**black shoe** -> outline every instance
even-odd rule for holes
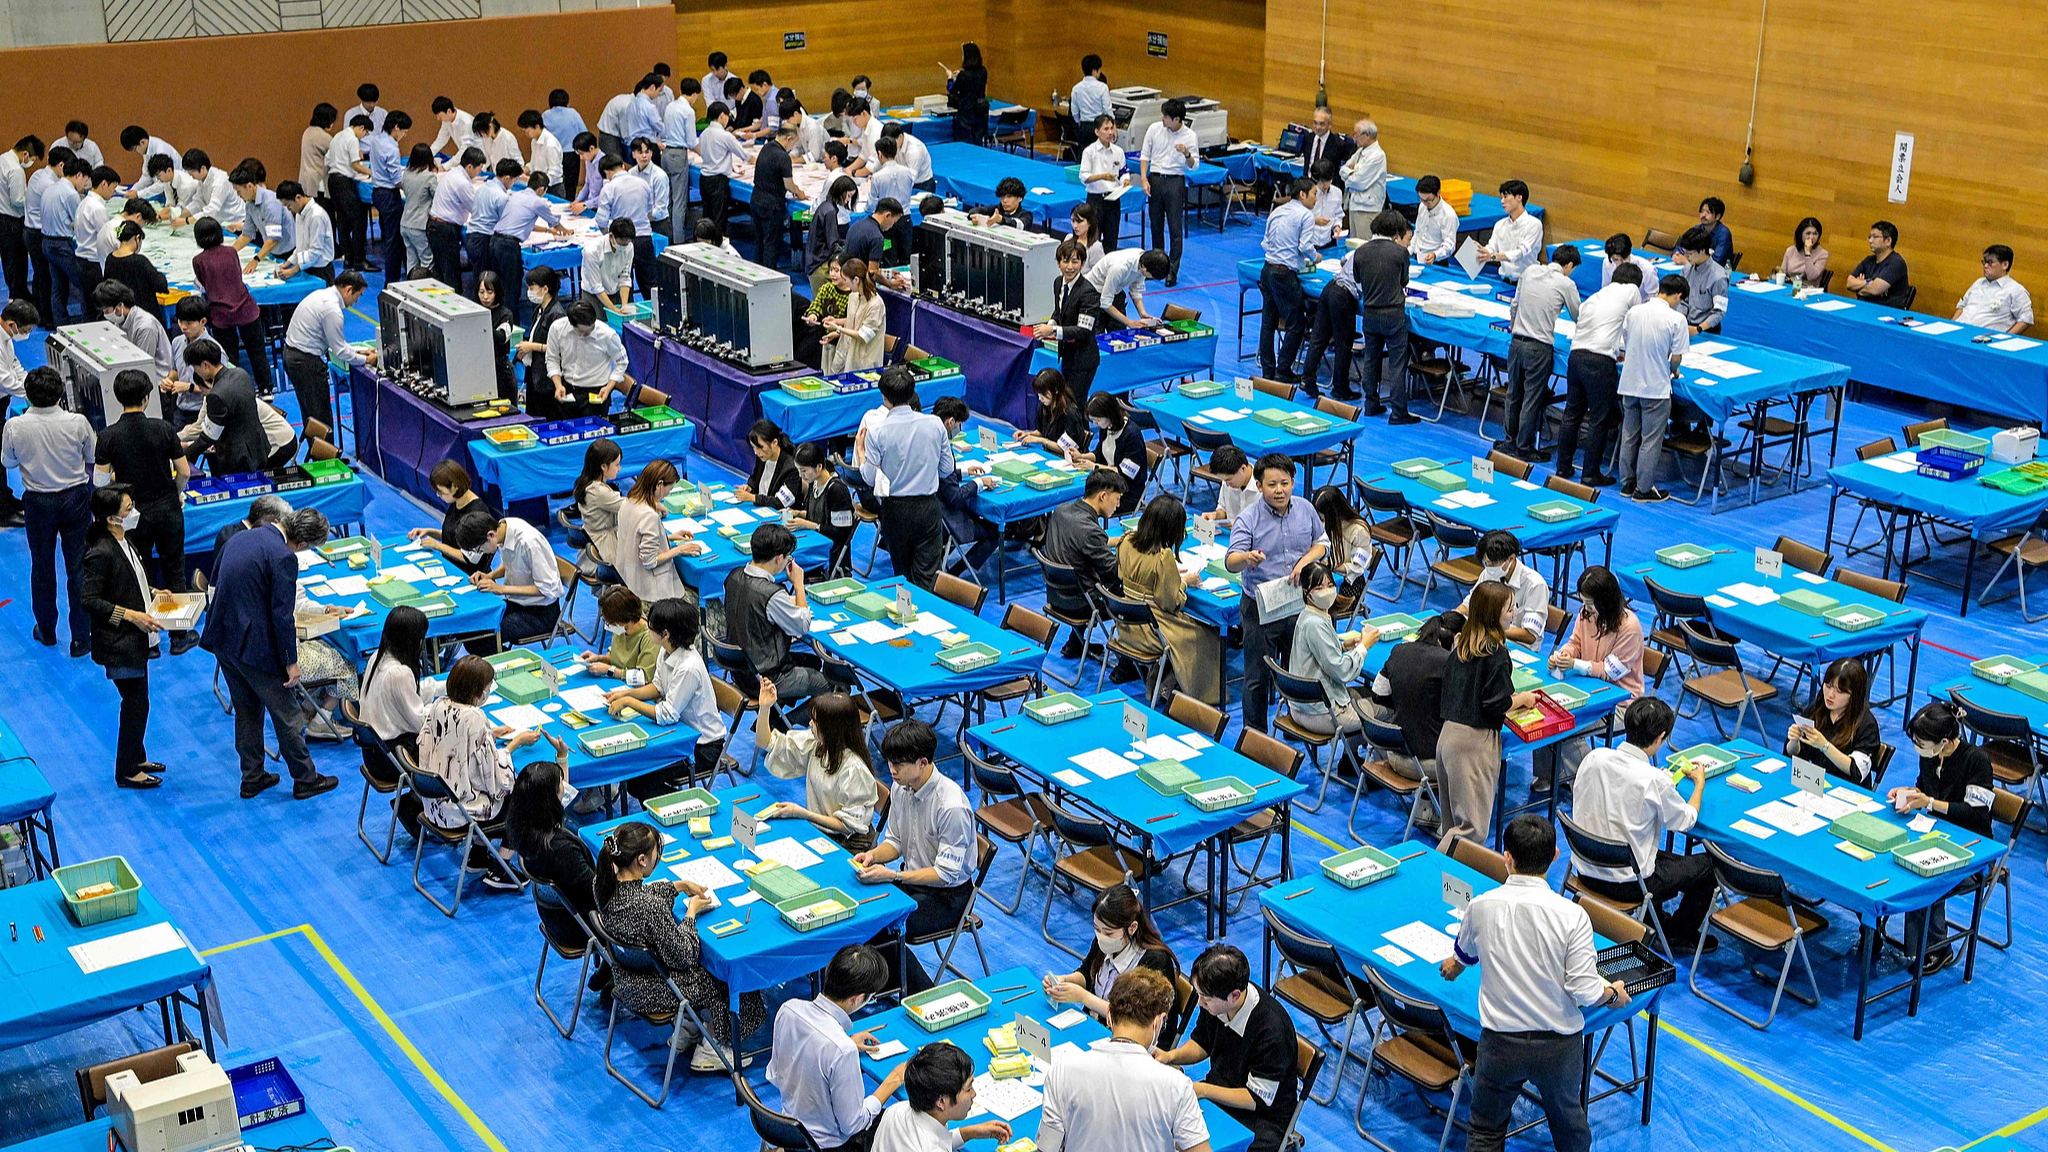
[[[1698,938],[1677,940],[1673,942],[1673,952],[1679,956],[1687,956],[1693,954],[1697,948],[1698,955],[1707,955],[1715,953],[1721,945],[1717,936],[1707,935],[1702,940]]]
[[[167,772],[167,765],[159,762],[144,762],[139,765],[139,771],[155,774],[163,774]]]
[[[139,770],[135,776],[116,776],[116,784],[118,788],[145,790],[158,788],[162,783],[160,779],[144,770]]]
[[[1958,959],[1958,955],[1953,948],[1944,947],[1940,951],[1932,953],[1923,960],[1919,967],[1919,975],[1922,979],[1933,976],[1951,965]]]
[[[523,884],[518,880],[507,875],[494,871],[485,873],[480,882],[486,890],[497,892],[516,892],[522,890]]]
[[[1556,476],[1565,480],[1575,480],[1576,476],[1574,470],[1568,465],[1558,467],[1554,471]]]
[[[1650,503],[1666,501],[1670,498],[1668,492],[1657,488],[1639,489],[1634,493],[1633,498],[1636,502]]]
[[[69,653],[72,658],[76,658],[88,655],[91,650],[91,643],[88,637],[87,639],[74,639],[69,646]]]
[[[25,526],[25,512],[19,509],[10,512],[0,514],[0,528],[17,528]]]
[[[241,787],[240,797],[245,800],[254,798],[264,792],[280,783],[280,777],[274,773],[265,772],[253,781],[244,781]]]
[[[1422,418],[1411,413],[1396,413],[1388,418],[1387,423],[1391,426],[1397,426],[1414,425],[1423,422]]]
[[[37,644],[53,647],[57,644],[54,637],[43,632],[41,628],[37,626],[32,628],[32,637]]]
[[[317,774],[309,780],[295,782],[293,789],[293,799],[298,800],[308,799],[334,790],[338,785],[338,779],[334,776]]]
[[[1614,485],[1616,482],[1614,478],[1595,472],[1589,472],[1580,477],[1579,482],[1589,487],[1600,488]]]
[[[1132,682],[1141,679],[1141,675],[1134,663],[1127,659],[1119,658],[1113,667],[1109,678],[1110,682],[1119,684]]]
[[[1550,449],[1533,448],[1517,450],[1516,455],[1526,462],[1538,464],[1550,462],[1553,453]]]
[[[1177,287],[1178,279],[1177,274],[1173,275],[1169,275],[1165,281],[1165,286],[1169,288]]]
[[[1626,480],[1621,485],[1619,492],[1624,497],[1633,497],[1637,489],[1635,481],[1631,480]]]
[[[170,648],[171,655],[181,655],[198,646],[200,642],[200,633],[195,630],[190,630],[182,632],[175,633]]]

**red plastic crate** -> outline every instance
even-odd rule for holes
[[[1542,713],[1542,720],[1524,724],[1517,723],[1512,712],[1507,722],[1509,729],[1525,743],[1534,742],[1562,732],[1570,731],[1575,725],[1573,713],[1546,693],[1538,690],[1535,694],[1533,707]]]

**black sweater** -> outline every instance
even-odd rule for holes
[[[1497,729],[1503,724],[1513,696],[1511,659],[1504,646],[1490,654],[1471,661],[1459,660],[1455,654],[1445,669],[1442,694],[1442,717],[1444,721],[1457,723],[1484,731]]]

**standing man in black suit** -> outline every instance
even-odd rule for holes
[[[338,780],[317,772],[302,735],[307,715],[292,691],[301,683],[294,611],[299,568],[295,553],[328,538],[328,520],[318,510],[304,509],[289,513],[280,524],[260,524],[233,537],[222,550],[202,644],[215,655],[234,707],[235,745],[241,766],[241,798],[249,800],[279,783],[279,776],[264,769],[263,714],[268,713],[280,754],[294,777],[293,798],[306,799],[335,789]]]
[[[1339,171],[1358,146],[1350,135],[1333,132],[1333,115],[1328,107],[1318,107],[1313,111],[1311,123],[1312,133],[1303,143],[1301,176],[1313,178],[1313,168],[1317,161],[1328,157]]]
[[[193,460],[208,456],[210,471],[216,476],[262,470],[271,452],[264,432],[253,380],[245,369],[224,364],[221,346],[208,338],[191,342],[184,351],[185,361],[206,393],[199,423],[199,436],[187,447],[187,458]]]
[[[1087,255],[1078,242],[1070,238],[1061,243],[1055,253],[1061,275],[1055,284],[1055,304],[1049,321],[1035,326],[1034,337],[1056,340],[1062,375],[1073,397],[1073,406],[1085,411],[1100,357],[1097,339],[1100,299],[1098,290],[1080,274]]]

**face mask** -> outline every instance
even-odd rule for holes
[[[26,331],[9,333],[14,342],[19,343],[26,341],[34,334],[34,329]]]
[[[529,290],[527,294],[528,301],[537,305],[545,302],[545,294],[543,290],[536,288]]]
[[[604,625],[605,631],[614,636],[624,635],[627,628],[623,625],[616,625],[607,623]]]
[[[131,510],[120,518],[120,526],[126,531],[135,529],[139,524],[141,514],[136,510]]]
[[[1480,582],[1505,581],[1505,570],[1499,566],[1489,566],[1482,569],[1480,576]]]
[[[1113,958],[1123,953],[1131,945],[1128,940],[1119,935],[1104,934],[1098,931],[1095,935],[1096,944],[1105,957]]]
[[[1317,608],[1326,610],[1335,603],[1338,594],[1334,588],[1326,586],[1308,594],[1307,598],[1309,602]]]

